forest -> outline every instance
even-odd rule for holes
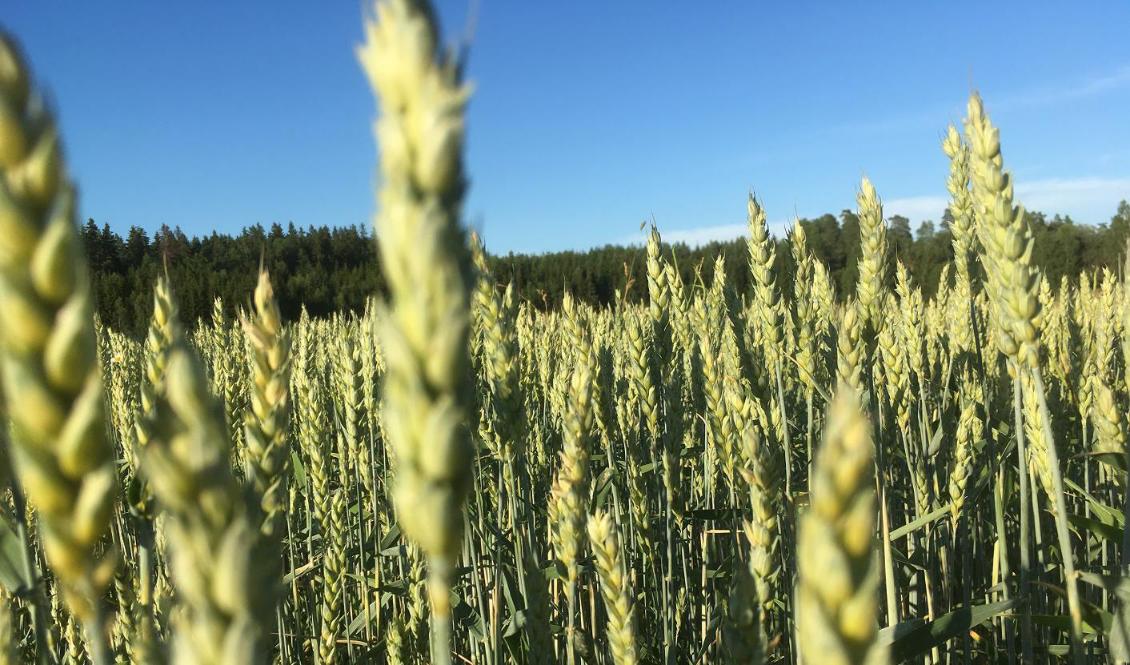
[[[88,219],[81,232],[91,267],[97,311],[104,325],[128,334],[142,334],[152,311],[152,285],[164,265],[178,297],[183,321],[190,325],[211,315],[217,296],[230,316],[254,288],[260,259],[270,272],[284,319],[296,320],[304,306],[310,316],[323,317],[338,311],[362,312],[371,294],[385,292],[377,250],[369,229],[356,226],[298,228],[295,224],[247,227],[237,236],[217,233],[190,238],[178,228],[161,227],[151,238],[143,228],[132,227],[124,238],[105,224]],[[604,307],[619,297],[631,302],[647,301],[646,283],[641,285],[645,249],[641,246],[608,245],[587,250],[532,254],[489,255],[488,262],[501,283],[513,283],[518,298],[542,309],[557,309],[566,290],[583,303]],[[1032,262],[1055,285],[1065,276],[1074,283],[1080,275],[1107,268],[1117,271],[1123,246],[1130,235],[1130,204],[1123,199],[1108,223],[1094,225],[1074,222],[1069,216],[1026,213],[1035,239]],[[912,231],[909,219],[896,215],[888,218],[889,258],[901,260],[927,296],[934,294],[944,266],[954,261],[948,210],[939,225],[927,220]],[[814,254],[828,267],[839,295],[850,293],[858,280],[859,220],[855,212],[848,210],[801,221]],[[677,244],[666,247],[686,283],[711,282],[715,257],[722,255],[728,276],[738,293],[748,292],[750,277],[744,238],[692,247]],[[796,268],[784,237],[777,237],[775,268],[783,285],[790,285]]]

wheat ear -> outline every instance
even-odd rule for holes
[[[13,450],[19,482],[39,517],[39,530],[44,552],[72,613],[84,624],[95,663],[108,663],[109,647],[103,623],[102,596],[112,580],[116,556],[100,547],[113,514],[117,485],[113,448],[107,433],[102,381],[97,360],[90,288],[83,250],[74,222],[77,196],[68,176],[53,116],[31,88],[30,75],[13,41],[0,32],[0,328],[0,357],[13,434]]]
[[[383,269],[389,288],[388,310],[382,318],[381,339],[388,364],[384,384],[384,428],[397,462],[392,492],[402,532],[427,554],[429,565],[429,597],[432,613],[432,662],[450,663],[451,587],[462,539],[462,506],[471,484],[473,450],[467,428],[473,399],[469,355],[470,299],[473,276],[465,234],[458,221],[465,185],[462,162],[463,114],[469,91],[461,79],[460,62],[448,52],[440,53],[435,15],[425,3],[408,0],[378,0],[374,18],[366,23],[366,40],[358,55],[379,101],[380,113],[374,129],[380,148],[381,187],[375,223]]]
[[[811,480],[811,505],[800,521],[797,548],[799,579],[797,591],[797,626],[800,648],[806,662],[842,665],[885,662],[886,653],[876,644],[879,570],[875,546],[876,501],[874,487],[873,445],[867,416],[861,411],[860,400],[856,390],[841,382],[828,413],[824,441],[817,458]]]

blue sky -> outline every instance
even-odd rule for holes
[[[946,163],[938,145],[947,122],[959,120],[971,85],[979,89],[1002,133],[1007,167],[1015,172],[1019,198],[1030,208],[1070,214],[1081,222],[1108,222],[1119,200],[1130,197],[1130,50],[1125,47],[1130,4],[1122,2],[771,3],[535,2],[479,0],[469,72],[475,86],[469,120],[468,166],[473,184],[464,213],[494,251],[546,251],[639,240],[640,221],[654,218],[666,238],[691,242],[741,234],[748,189],[762,197],[772,223],[853,207],[858,178],[868,174],[885,200],[887,213],[938,220],[944,207]],[[8,0],[0,24],[20,38],[60,114],[70,162],[82,191],[82,213],[117,229],[179,225],[188,233],[234,232],[251,223],[369,224],[376,155],[370,132],[374,103],[353,54],[363,2],[52,2]],[[439,4],[446,34],[453,39],[466,30],[469,0],[445,0]]]

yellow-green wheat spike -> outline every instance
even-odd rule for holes
[[[873,446],[868,418],[862,411],[858,394],[852,387],[841,383],[828,413],[823,444],[818,454],[811,481],[811,505],[800,521],[797,548],[799,575],[796,603],[796,619],[800,648],[806,662],[817,662],[832,665],[873,664],[886,662],[886,651],[877,644],[877,624],[879,569],[875,545],[876,501],[874,487]]]
[[[211,394],[200,363],[180,340],[176,341],[169,354],[165,397],[158,402],[157,426],[153,440],[145,449],[144,465],[151,487],[168,515],[165,524],[172,577],[176,588],[177,607],[173,619],[173,662],[179,665],[231,665],[266,662],[265,638],[275,596],[275,580],[269,578],[277,552],[262,551],[258,526],[251,521],[249,505],[231,469],[230,450],[221,410]]]
[[[278,538],[284,522],[282,516],[285,509],[290,458],[287,436],[290,411],[289,381],[290,365],[290,349],[289,336],[283,325],[268,273],[261,268],[254,295],[252,316],[243,319],[242,324],[251,346],[252,374],[250,409],[245,417],[246,475],[258,499],[262,518],[261,529],[265,535]]]
[[[613,661],[617,665],[635,665],[638,661],[635,639],[634,614],[634,601],[631,585],[625,565],[625,557],[620,545],[620,539],[610,515],[603,511],[598,511],[588,519],[588,533],[595,557],[595,565],[599,577],[607,614],[607,636]]]
[[[39,533],[44,552],[56,576],[71,612],[85,624],[93,658],[100,665],[109,659],[101,597],[111,581],[116,556],[99,545],[107,533],[116,498],[117,477],[112,446],[107,436],[102,379],[98,366],[89,279],[74,219],[77,198],[66,171],[54,118],[32,89],[29,72],[12,40],[0,32],[0,355],[13,434],[13,450],[20,484],[39,516]]]
[[[467,426],[471,418],[472,391],[469,350],[471,267],[465,234],[458,221],[465,183],[462,161],[464,110],[470,90],[461,80],[460,64],[452,54],[440,50],[434,15],[425,4],[408,0],[378,0],[374,18],[366,23],[366,43],[357,51],[380,105],[375,131],[380,148],[381,187],[375,221],[382,267],[389,288],[389,303],[381,324],[381,337],[387,368],[384,383],[384,428],[396,462],[392,494],[402,532],[425,551],[429,565],[429,596],[432,613],[432,661],[438,664],[450,662],[450,595],[456,561],[462,542],[462,504],[471,484],[473,452]]]

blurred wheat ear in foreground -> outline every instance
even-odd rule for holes
[[[68,177],[54,120],[33,86],[29,71],[12,39],[0,32],[0,237],[0,359],[11,432],[10,449],[19,479],[11,484],[14,517],[21,530],[28,517],[23,498],[35,517],[39,545],[55,579],[52,590],[61,596],[69,613],[84,626],[90,655],[97,663],[109,663],[110,655],[103,597],[113,577],[117,556],[108,540],[118,484],[112,444],[106,434],[106,414],[86,267],[75,225],[76,194]],[[37,590],[27,588],[37,642],[45,633],[44,597]],[[35,566],[25,538],[23,575],[25,585],[34,584]]]

